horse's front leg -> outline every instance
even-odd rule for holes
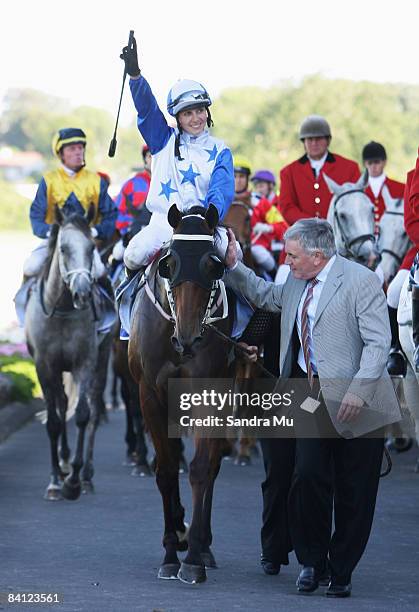
[[[74,456],[71,462],[72,469],[70,474],[65,479],[62,488],[62,493],[65,498],[71,500],[75,500],[80,497],[81,491],[80,473],[83,463],[84,441],[86,428],[88,424],[90,416],[90,410],[89,399],[91,391],[91,384],[93,373],[92,368],[88,368],[87,364],[84,364],[84,370],[76,373],[76,379],[79,384],[79,394],[75,412],[75,419],[78,430],[76,448]]]
[[[186,583],[193,584],[206,581],[206,576],[205,565],[201,556],[203,545],[202,537],[203,531],[203,508],[204,496],[210,481],[210,466],[209,443],[208,439],[199,439],[196,443],[196,448],[195,455],[190,465],[190,470],[189,477],[192,490],[193,516],[188,536],[188,553],[185,559],[182,563],[178,575],[179,579]]]
[[[43,498],[49,501],[54,501],[62,499],[61,488],[61,473],[59,465],[58,448],[58,442],[62,429],[62,425],[60,417],[57,411],[57,399],[58,393],[56,379],[56,373],[52,376],[45,372],[37,365],[36,369],[39,381],[42,389],[47,410],[47,431],[50,443],[51,461],[51,476],[50,481]]]
[[[108,369],[108,363],[112,339],[110,333],[101,340],[96,361],[96,368],[92,373],[93,379],[90,384],[91,392],[89,399],[90,405],[90,417],[88,427],[88,438],[86,456],[82,472],[82,487],[83,493],[93,492],[94,489],[92,480],[94,473],[93,455],[94,451],[95,436],[100,420],[106,412],[106,408],[103,397],[106,385],[106,381]]]
[[[70,473],[71,469],[69,462],[70,454],[70,449],[68,443],[66,418],[68,407],[68,400],[62,381],[58,390],[58,404],[61,421],[60,457],[60,461],[59,463],[62,474],[66,475]]]
[[[176,531],[176,523],[173,500],[178,490],[178,453],[176,449],[175,440],[169,440],[167,432],[167,410],[162,406],[153,390],[141,380],[140,387],[140,396],[143,409],[144,418],[148,426],[156,452],[156,482],[162,497],[164,516],[164,529],[163,544],[165,551],[163,562],[159,569],[158,578],[165,579],[177,579],[180,564],[177,554],[179,541]]]
[[[202,545],[201,558],[206,568],[216,569],[217,565],[215,559],[210,547],[212,543],[211,516],[212,512],[212,505],[214,485],[220,469],[222,453],[225,441],[221,439],[208,440],[209,444],[210,460],[210,476],[208,485],[204,497],[202,520],[202,533],[201,537]]]

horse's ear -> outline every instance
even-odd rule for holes
[[[342,185],[340,185],[324,173],[323,172],[323,177],[329,189],[332,194],[338,194],[343,191],[342,190]]]
[[[168,221],[171,227],[174,229],[178,226],[182,218],[182,214],[178,209],[175,203],[170,208],[168,212]]]
[[[210,229],[213,230],[217,226],[219,219],[219,214],[217,208],[211,203],[207,209],[205,215],[205,219]]]
[[[87,211],[86,218],[87,224],[90,225],[93,221],[96,215],[96,212],[95,205],[91,202]]]
[[[55,204],[54,209],[54,213],[56,222],[61,226],[64,222],[64,215],[60,208],[57,204]]]
[[[368,170],[366,169],[358,180],[355,185],[355,188],[363,190],[367,187],[369,178]]]

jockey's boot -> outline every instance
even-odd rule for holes
[[[401,347],[399,337],[399,332],[397,318],[397,309],[388,306],[388,310],[390,322],[391,334],[391,347],[386,366],[388,373],[392,376],[404,377],[406,375],[407,367],[406,359]]]
[[[414,363],[416,372],[419,372],[419,286],[412,286],[412,323],[413,341],[415,346],[414,357]]]

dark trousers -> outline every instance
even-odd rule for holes
[[[292,549],[288,520],[288,497],[293,475],[295,459],[295,438],[261,438],[260,442],[262,449],[266,478],[262,483],[263,507],[261,537],[262,555],[275,563],[285,565],[289,564],[288,554]]]
[[[332,576],[336,584],[348,584],[352,573],[364,551],[370,534],[374,513],[383,452],[383,437],[371,438],[364,437],[347,440],[338,437],[321,439],[311,438],[296,439],[296,467],[289,498],[289,510],[291,537],[298,560],[301,564],[315,567],[320,570],[329,556]],[[331,536],[333,507],[334,513],[335,532]]]

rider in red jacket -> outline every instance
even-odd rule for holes
[[[251,219],[252,235],[252,242],[251,251],[256,263],[269,273],[274,279],[276,271],[276,263],[272,253],[271,245],[273,240],[282,241],[285,232],[288,226],[284,221],[275,201],[270,201],[266,198],[262,198],[253,211]]]
[[[313,115],[306,118],[303,122],[300,129],[300,139],[304,145],[305,153],[302,157],[283,168],[280,172],[280,193],[279,200],[281,213],[285,221],[291,225],[300,219],[314,217],[327,218],[328,209],[332,196],[323,178],[323,174],[327,175],[339,184],[347,182],[356,182],[360,176],[360,171],[357,163],[334,153],[329,152],[328,148],[331,140],[331,132],[329,124],[323,117]]]
[[[414,243],[414,246],[419,253],[419,148],[418,150],[418,156],[415,169],[408,174],[409,183],[408,204],[405,210],[405,224],[406,230],[409,236]],[[413,339],[415,346],[414,358],[416,371],[419,372],[419,269],[416,255],[411,274],[412,280],[412,315]]]

